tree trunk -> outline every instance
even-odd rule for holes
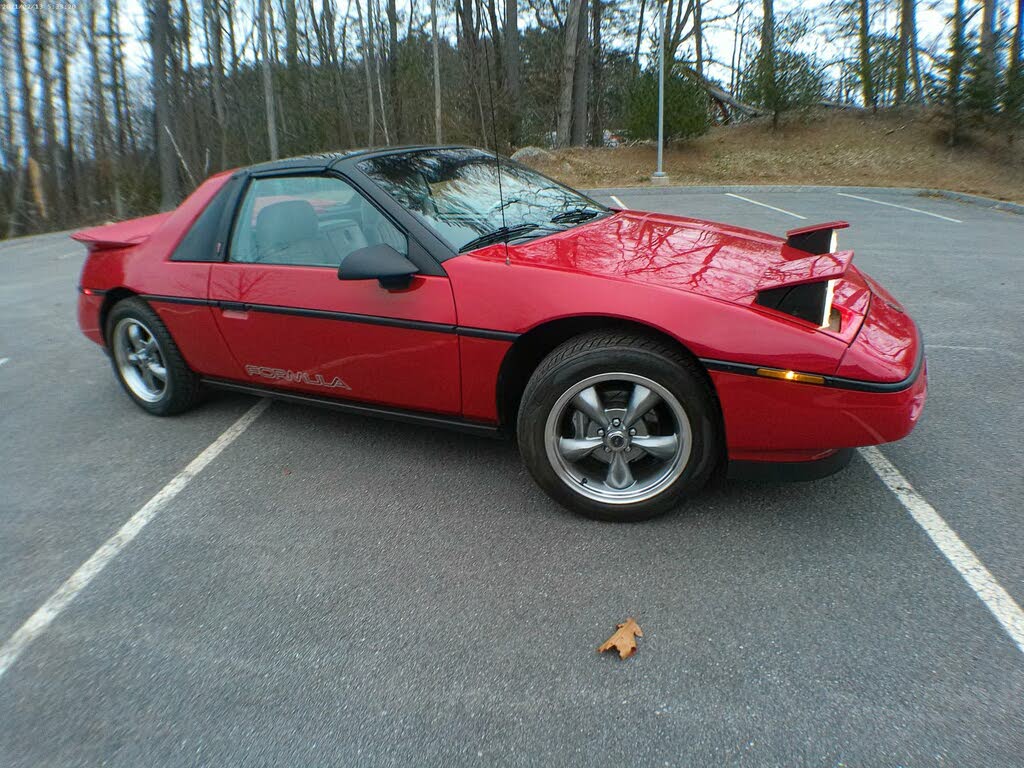
[[[54,107],[51,54],[53,36],[51,30],[48,14],[37,13],[35,29],[37,60],[37,70],[40,81],[40,94],[42,102],[44,138],[43,144],[48,168],[45,177],[47,191],[46,196],[56,206],[54,214],[59,221],[65,209],[64,191],[65,187],[62,170]]]
[[[949,138],[950,147],[959,141],[961,127],[960,123],[961,115],[961,79],[964,63],[965,48],[964,31],[964,0],[955,0],[954,10],[952,22],[951,56],[948,70],[947,97],[951,110],[951,128]]]
[[[895,85],[895,100],[897,105],[904,103],[906,98],[908,75],[908,65],[909,47],[913,36],[911,30],[914,24],[915,12],[915,0],[901,0],[900,9],[900,20]]]
[[[170,15],[169,0],[151,0],[150,43],[152,49],[153,89],[155,100],[155,124],[154,128],[160,172],[161,202],[161,211],[171,210],[177,206],[179,197],[179,188],[178,172],[172,140],[170,90],[167,75],[167,62],[170,51]]]
[[[639,10],[637,29],[633,54],[633,62],[636,72],[639,73],[641,69],[639,57],[642,40],[642,36],[644,28],[644,22],[646,6],[646,0],[641,0]]]
[[[557,146],[568,146],[571,140],[571,134],[573,110],[574,81],[577,65],[579,26],[584,0],[570,0],[564,30],[565,35],[561,73],[560,92],[556,139]]]
[[[694,5],[694,20],[693,24],[695,49],[695,70],[703,79],[704,73],[704,62],[702,16],[702,0],[695,0]]]
[[[431,22],[432,44],[433,81],[434,109],[435,143],[439,145],[443,143],[440,76],[439,65],[439,45],[437,23],[437,0],[431,0]]]
[[[393,131],[397,143],[401,143],[403,132],[402,104],[399,84],[398,37],[398,17],[396,0],[387,0],[386,12],[388,21],[389,42],[388,57],[388,84],[390,95]]]
[[[267,17],[269,13],[269,0],[260,0],[259,14],[259,31],[262,78],[270,160],[278,160],[279,154],[276,121],[276,113],[272,73],[268,42]]]
[[[26,7],[15,4],[14,9],[16,15],[14,26],[14,51],[18,75],[21,118],[21,131],[26,148],[25,167],[38,162],[39,154],[38,138],[33,112],[33,87],[30,78],[30,64],[25,45],[25,19]],[[33,217],[44,217],[44,211],[37,208]],[[16,215],[16,209],[11,211]]]
[[[520,64],[520,51],[518,21],[518,0],[505,0],[505,36],[504,49],[505,72],[509,118],[509,137],[510,145],[514,148],[519,147],[522,141],[521,130],[520,105],[521,97]]]
[[[924,88],[918,43],[918,38],[916,21],[916,17],[912,21],[910,28],[911,39],[910,40],[910,63],[917,99],[923,104],[927,103],[928,98]]]
[[[323,20],[327,56],[331,69],[335,94],[338,99],[338,113],[341,117],[342,125],[342,140],[346,147],[355,147],[355,141],[348,98],[344,82],[344,62],[339,63],[337,53],[339,47],[335,38],[336,22],[336,14],[333,0],[325,0]],[[343,36],[347,29],[343,26]],[[312,0],[309,1],[312,11]]]
[[[375,147],[375,112],[374,107],[373,84],[371,71],[372,45],[372,36],[367,34],[366,26],[363,22],[363,17],[361,9],[361,0],[356,0],[358,30],[362,51],[366,89],[368,142],[369,147]]]
[[[590,122],[591,134],[591,144],[595,146],[603,146],[604,142],[603,113],[604,105],[603,82],[603,55],[602,42],[603,0],[591,0],[591,32],[592,46],[591,61],[592,83],[591,118]]]
[[[986,70],[994,80],[996,72],[996,32],[995,28],[996,14],[996,0],[982,0],[982,18],[979,35],[979,51]]]
[[[75,154],[74,135],[72,127],[73,117],[71,107],[69,61],[72,55],[68,40],[68,11],[66,7],[61,9],[58,18],[56,46],[57,54],[58,89],[64,109],[62,109],[62,124],[64,161],[68,176],[67,195],[70,206],[77,218],[79,211],[80,189]]]
[[[379,105],[385,144],[391,146],[391,137],[389,129],[388,119],[382,80],[380,70],[380,55],[372,56],[379,100]],[[370,0],[368,11],[371,42],[373,41],[379,28],[380,11],[376,0]],[[381,51],[383,46],[381,40],[381,45],[377,45],[376,42],[371,43],[371,50]]]
[[[9,16],[5,13],[0,13],[0,106],[3,110],[0,128],[0,150],[3,154],[2,175],[6,182],[0,188],[0,203],[6,204],[7,222],[6,228],[0,232],[5,232],[7,237],[13,237],[17,232],[17,205],[18,199],[16,186],[21,173],[20,153],[14,139],[14,123],[11,76],[14,70],[9,45]],[[13,182],[10,186],[6,181]]]
[[[573,90],[573,117],[571,129],[571,137],[573,146],[582,146],[587,143],[588,127],[588,109],[592,59],[592,52],[590,44],[588,4],[588,0],[583,0],[578,30],[577,54]]]
[[[289,71],[294,74],[297,73],[298,65],[298,45],[297,12],[296,0],[284,0],[285,44],[285,64]]]
[[[742,34],[742,30],[744,26],[743,20],[744,0],[738,0],[736,11],[736,20],[733,27],[733,43],[730,61],[729,92],[736,93],[737,85],[737,73],[742,62],[742,45],[744,41]]]
[[[207,58],[211,71],[211,84],[215,115],[219,129],[219,162],[218,169],[224,169],[228,167],[227,152],[228,134],[224,90],[223,27],[220,4],[218,0],[203,0],[204,23],[207,31]]]
[[[763,0],[763,17],[761,31],[761,60],[759,64],[761,68],[760,76],[762,80],[763,89],[767,92],[774,93],[776,86],[775,55],[774,43],[775,35],[773,0]],[[773,128],[777,128],[779,120],[779,109],[772,107],[772,118]]]
[[[119,29],[119,12],[117,0],[107,0],[107,26],[108,60],[112,96],[114,101],[114,112],[113,116],[117,126],[116,138],[117,142],[117,153],[119,157],[125,155],[127,144],[126,123],[124,112],[127,95],[126,90],[122,88],[117,64],[121,43]]]
[[[864,106],[870,109],[876,107],[876,98],[873,81],[870,42],[870,29],[869,0],[859,0],[859,26],[858,30],[859,40],[860,74]]]

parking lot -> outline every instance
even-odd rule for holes
[[[217,394],[185,416],[163,420],[146,415],[122,393],[103,354],[76,330],[76,286],[85,250],[62,234],[0,242],[0,643],[4,649],[57,590],[155,496],[147,524],[119,546],[0,672],[0,762],[3,766],[338,765],[623,765],[1021,766],[1024,749],[1024,624],[1013,634],[1024,597],[1023,377],[1024,215],[896,190],[746,187],[601,190],[593,194],[604,203],[715,219],[777,233],[802,224],[847,219],[839,243],[856,250],[855,263],[891,290],[920,324],[927,346],[930,391],[924,418],[910,438],[880,449],[898,476],[887,484],[862,454],[835,477],[803,484],[733,483],[709,489],[669,516],[638,525],[601,524],[573,516],[550,501],[530,480],[512,443],[276,403],[255,414],[253,398]],[[638,654],[627,662],[594,650],[629,615],[645,630]],[[212,459],[181,488],[180,473],[248,412],[251,417],[206,455]],[[922,508],[947,528],[921,525]]]

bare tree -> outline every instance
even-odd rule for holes
[[[702,13],[702,0],[694,0],[693,22],[695,51],[695,69],[699,77],[703,78],[704,74],[704,44]]]
[[[368,142],[370,147],[375,146],[375,125],[373,83],[371,69],[371,61],[373,54],[372,34],[367,34],[367,27],[370,23],[364,24],[361,8],[361,0],[356,0],[357,19],[365,77],[367,110]]]
[[[8,14],[0,14],[0,106],[2,122],[0,126],[0,152],[3,156],[3,164],[0,168],[5,168],[9,166],[16,167],[13,113],[13,103],[11,97],[12,87],[8,76],[14,71],[8,50],[9,42]]]
[[[588,128],[588,115],[589,95],[592,71],[592,50],[590,44],[590,29],[588,9],[588,0],[583,0],[578,30],[576,65],[573,86],[573,116],[571,130],[571,141],[574,146],[579,146],[586,143]]]
[[[21,119],[21,132],[27,151],[25,170],[33,186],[35,209],[35,216],[46,219],[46,204],[38,184],[38,174],[33,172],[33,165],[38,169],[39,158],[39,142],[33,112],[33,87],[30,77],[30,64],[25,45],[25,6],[15,5],[14,44],[15,62],[18,74]]]
[[[579,30],[584,0],[569,0],[569,6],[566,17],[564,46],[561,73],[560,93],[556,139],[559,146],[566,146],[570,144],[574,102],[574,90],[578,50]]]
[[[222,10],[218,0],[203,0],[202,8],[206,38],[207,57],[211,72],[211,85],[215,114],[219,130],[219,151],[220,157],[219,168],[226,168],[228,164],[227,155],[228,133],[224,88],[223,29],[222,18]]]
[[[271,160],[279,157],[275,102],[267,29],[270,0],[259,0],[260,4],[258,13],[261,65],[269,150]]]
[[[602,29],[604,5],[603,0],[591,0],[591,39],[592,43],[591,64],[591,88],[593,95],[590,120],[591,142],[594,146],[603,146],[604,136],[603,111],[604,107],[603,88],[604,52],[602,46]]]
[[[895,92],[895,100],[897,104],[902,104],[906,99],[908,76],[908,62],[911,43],[915,36],[914,31],[915,23],[915,0],[900,0],[900,17],[898,47],[896,65]]]
[[[431,0],[432,65],[433,71],[434,113],[435,143],[443,144],[440,74],[439,59],[439,48],[437,14],[437,5],[436,0]],[[514,4],[516,0],[510,0]]]
[[[871,52],[869,0],[859,0],[859,23],[858,27],[859,49],[859,75],[861,80],[864,105],[867,108],[874,108],[876,104],[876,96],[873,82]]]
[[[399,83],[398,16],[396,0],[387,0],[386,12],[388,23],[388,81],[391,99],[391,110],[396,141],[401,142],[403,129],[402,107]]]
[[[962,91],[961,80],[964,66],[965,50],[965,33],[964,0],[955,0],[952,21],[951,54],[948,67],[947,100],[950,106],[952,119],[949,140],[951,146],[959,141],[961,128],[961,109]]]
[[[509,142],[512,147],[518,147],[522,141],[520,111],[521,90],[520,75],[520,53],[518,19],[518,0],[505,0],[505,31],[504,50],[505,74],[509,120]]]
[[[58,10],[55,46],[57,57],[57,70],[58,86],[62,107],[62,125],[64,164],[67,170],[68,182],[66,192],[67,199],[72,209],[78,211],[79,189],[74,136],[72,125],[73,118],[70,91],[69,61],[72,55],[68,35],[68,9],[65,5]]]
[[[64,186],[55,116],[51,58],[52,38],[48,15],[43,13],[36,13],[35,38],[37,58],[37,72],[40,83],[40,91],[43,119],[43,148],[45,153],[47,169],[46,180],[46,195],[49,200],[55,201],[55,215],[59,217],[65,209],[63,202]]]
[[[168,0],[150,0],[149,34],[152,57],[152,76],[155,107],[155,122],[154,129],[160,173],[161,210],[172,210],[178,203],[180,193],[177,165],[174,152],[171,116],[170,89],[167,74],[167,65],[170,52],[170,9]]]

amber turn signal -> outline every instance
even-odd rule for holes
[[[802,383],[820,385],[825,383],[825,378],[819,375],[801,373],[790,370],[786,370],[766,368],[758,368],[756,372],[758,376]]]

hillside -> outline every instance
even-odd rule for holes
[[[1005,135],[977,132],[967,144],[951,149],[943,141],[939,121],[925,113],[832,113],[789,119],[775,132],[762,121],[717,127],[696,140],[671,145],[665,152],[665,169],[674,185],[730,184],[799,184],[939,188],[1024,203],[1024,141],[1009,142]],[[549,158],[528,160],[528,164],[570,185],[583,188],[646,185],[657,158],[653,144],[614,148],[574,148],[554,151]]]

